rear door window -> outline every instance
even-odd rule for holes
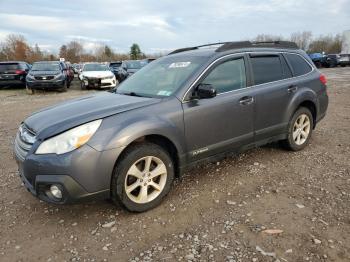
[[[281,80],[287,78],[288,78],[287,72],[283,72],[288,68],[284,68],[279,55],[251,55],[250,58],[251,61],[255,85]]]
[[[310,65],[306,62],[306,60],[299,55],[295,54],[291,54],[287,53],[289,54],[285,54],[285,56],[289,62],[292,68],[294,76],[298,76],[303,75],[309,73],[312,69]]]

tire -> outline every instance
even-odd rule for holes
[[[86,87],[83,81],[81,81],[80,84],[81,90],[86,90]]]
[[[64,85],[63,86],[60,90],[62,92],[67,92],[68,86],[68,84],[69,86],[68,81],[65,81]]]
[[[27,94],[31,95],[35,94],[35,90],[30,88],[26,85],[26,90]]]
[[[282,144],[288,149],[292,151],[298,151],[304,149],[307,145],[311,137],[313,129],[314,124],[313,117],[309,109],[304,107],[300,107],[294,114],[291,119],[288,126],[288,134],[287,139],[282,141]]]
[[[174,167],[173,162],[167,151],[155,144],[146,142],[144,143],[133,145],[126,149],[117,164],[114,170],[111,183],[111,198],[116,205],[120,205],[129,211],[134,212],[143,212],[151,209],[159,205],[164,198],[170,191],[174,178]],[[148,161],[150,164],[150,169],[146,168]],[[161,170],[156,173],[154,171],[157,169]],[[153,179],[151,175],[155,175]]]

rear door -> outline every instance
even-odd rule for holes
[[[282,55],[278,53],[252,53],[250,56],[250,61],[254,84],[252,88],[256,91],[255,110],[255,140],[259,141],[281,134],[285,133],[288,122],[285,122],[285,116],[289,103],[293,97],[298,87],[293,84],[292,75],[291,71],[286,61]]]
[[[189,161],[194,161],[223,152],[231,150],[236,147],[248,144],[253,141],[253,124],[254,100],[250,88],[247,87],[246,69],[247,61],[243,55],[239,55],[220,61],[213,65],[201,79],[196,83],[197,87],[200,83],[207,84],[211,84],[217,91],[217,96],[212,98],[204,99],[193,99],[183,103],[186,142],[188,147],[188,157]]]

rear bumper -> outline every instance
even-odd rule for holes
[[[23,85],[23,86],[25,85],[25,81],[24,80],[20,80],[15,79],[11,80],[0,80],[0,86],[8,86]]]
[[[66,80],[62,80],[58,81],[27,81],[27,86],[32,89],[58,89],[64,87],[65,81]]]

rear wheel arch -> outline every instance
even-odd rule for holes
[[[313,118],[313,127],[314,129],[316,125],[317,113],[317,108],[314,102],[310,100],[306,100],[302,102],[301,102],[293,113],[293,114],[299,109],[302,107],[304,107],[310,110],[311,113]]]

